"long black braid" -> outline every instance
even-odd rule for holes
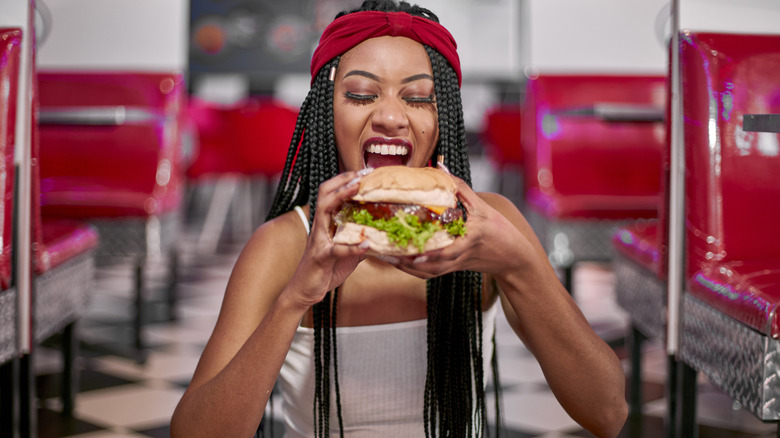
[[[426,382],[424,390],[424,420],[426,437],[435,436],[469,437],[480,436],[487,429],[482,354],[482,277],[479,273],[462,271],[427,280],[428,341]],[[338,65],[338,56],[317,72],[310,91],[301,108],[278,189],[268,216],[269,220],[308,202],[310,206],[310,222],[313,222],[317,199],[315,189],[339,172],[333,124],[333,84],[328,77],[332,68]],[[314,424],[316,437],[330,436],[330,389],[334,387],[339,431],[343,430],[339,389],[336,333],[338,293],[338,287],[313,308],[315,377]],[[437,51],[426,46],[433,70],[439,125],[439,142],[432,157],[444,156],[444,163],[451,172],[471,185],[471,177],[466,145],[461,96],[455,71]],[[439,21],[431,11],[405,2],[396,3],[389,0],[367,0],[360,8],[340,13],[337,17],[353,12],[371,10],[387,12],[403,12]],[[331,369],[334,382],[331,386]]]

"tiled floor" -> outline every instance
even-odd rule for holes
[[[167,437],[170,416],[191,375],[216,319],[225,285],[240,247],[226,245],[214,256],[198,256],[192,254],[193,239],[184,239],[179,292],[178,319],[174,322],[153,322],[145,328],[149,347],[147,360],[142,366],[130,359],[98,352],[96,348],[84,347],[79,362],[83,370],[74,418],[63,418],[59,413],[58,389],[59,355],[49,346],[38,347],[35,357],[40,407],[38,411],[39,436],[43,438],[71,436],[96,438],[119,437]],[[561,408],[551,393],[535,360],[511,332],[505,321],[500,318],[497,336],[503,392],[504,436],[509,438],[532,437],[558,438],[591,436],[576,425]],[[130,314],[131,269],[127,266],[120,265],[98,269],[96,289],[88,315],[82,321],[80,331],[88,343],[118,346],[130,343],[131,333],[128,322]],[[613,293],[614,276],[606,265],[583,264],[575,274],[575,297],[592,325],[600,335],[611,343],[628,368],[621,339],[626,329],[625,315],[615,304]],[[733,407],[731,401],[703,380],[700,385],[698,411],[701,437],[776,437],[776,425],[762,423],[746,412]],[[665,356],[660,346],[649,343],[644,354],[644,391],[646,403],[639,433],[631,434],[627,425],[621,436],[663,437]],[[152,291],[161,284],[166,266],[150,266],[149,279]]]

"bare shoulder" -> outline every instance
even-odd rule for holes
[[[295,212],[288,212],[264,224],[256,230],[241,252],[236,262],[227,286],[222,313],[241,314],[249,318],[249,323],[254,324],[259,321],[293,275],[303,253],[308,236],[301,220]]]
[[[524,216],[513,202],[501,194],[489,192],[481,192],[477,194],[484,202],[497,211],[512,223],[525,234],[531,231],[530,226]]]
[[[242,250],[236,265],[237,270],[247,264],[251,265],[254,272],[259,266],[270,265],[281,265],[293,263],[293,268],[299,260],[307,240],[306,230],[297,212],[291,211],[265,223],[255,231],[250,239]]]

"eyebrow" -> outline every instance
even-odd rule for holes
[[[351,76],[362,76],[375,81],[379,81],[381,79],[376,75],[367,71],[359,70],[352,70],[344,75],[344,78]],[[433,80],[433,76],[425,73],[421,73],[405,78],[400,82],[404,84],[412,82],[419,80],[426,79]]]

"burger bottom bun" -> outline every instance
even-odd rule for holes
[[[386,232],[367,226],[349,222],[340,225],[334,235],[333,240],[334,243],[353,245],[358,245],[365,241],[369,241],[369,249],[367,254],[378,255],[405,256],[421,254],[417,247],[410,243],[407,247],[403,248],[397,245],[389,240]],[[425,244],[423,253],[445,247],[453,243],[455,238],[444,230],[437,231]]]

